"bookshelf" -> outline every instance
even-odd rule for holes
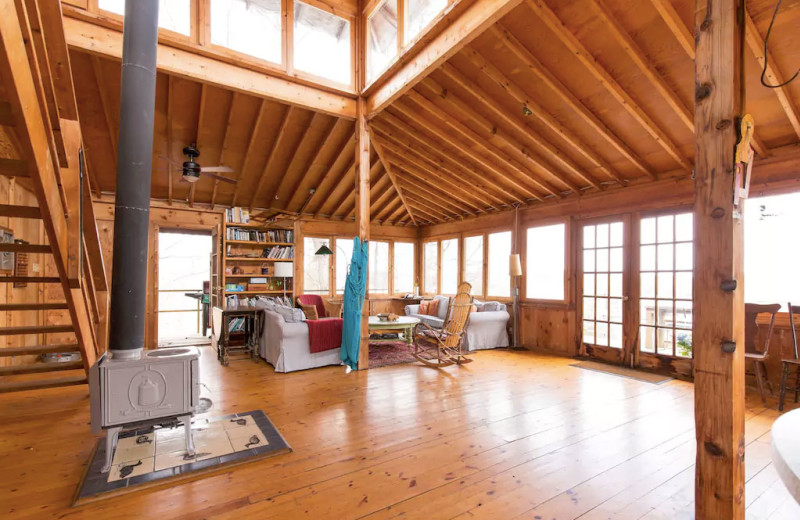
[[[294,261],[294,229],[277,226],[273,224],[250,221],[246,210],[239,208],[226,209],[224,228],[221,234],[222,278],[222,295],[227,307],[227,298],[236,295],[251,297],[259,295],[270,296],[279,296],[284,294],[284,278],[274,277],[275,267],[277,263]],[[293,299],[293,278],[285,278],[286,288],[285,293],[288,298]]]

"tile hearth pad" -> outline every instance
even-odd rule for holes
[[[149,428],[121,433],[115,452],[110,473],[104,474],[101,470],[105,456],[105,442],[99,442],[79,488],[75,504],[79,504],[173,481],[199,471],[212,471],[235,464],[290,452],[292,450],[262,410],[219,417],[195,417],[192,421],[192,432],[196,453],[190,457],[185,450],[183,425],[173,428]]]

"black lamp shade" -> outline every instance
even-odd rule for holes
[[[322,245],[316,252],[315,254],[318,255],[333,255],[333,253],[331,249],[326,245]]]

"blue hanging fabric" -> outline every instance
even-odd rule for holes
[[[368,242],[361,242],[360,237],[355,237],[353,243],[353,253],[345,284],[344,299],[342,339],[340,357],[343,362],[353,369],[357,369],[360,350],[362,309],[366,292],[368,261]]]

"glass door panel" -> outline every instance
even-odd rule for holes
[[[583,226],[582,259],[582,275],[583,281],[582,316],[583,344],[621,350],[624,346],[624,337],[625,301],[624,290],[625,226],[622,220],[611,221]]]

